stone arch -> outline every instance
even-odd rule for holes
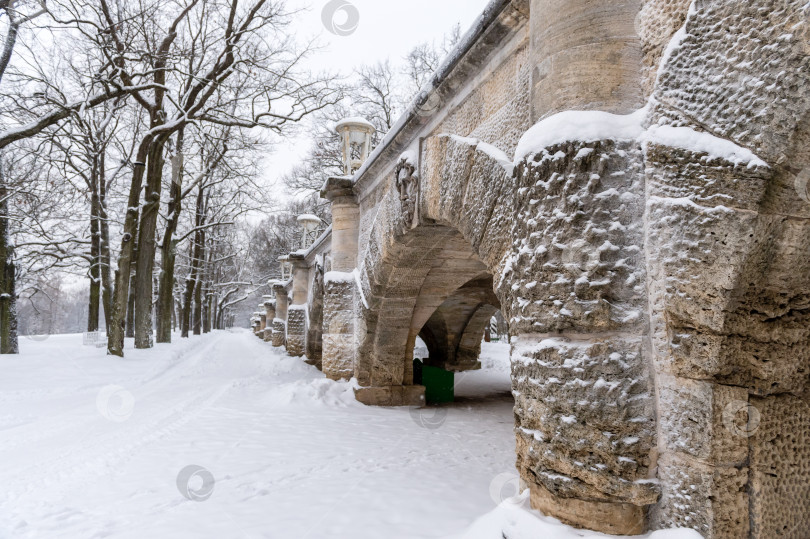
[[[479,358],[482,338],[491,318],[500,309],[500,303],[492,291],[493,285],[491,275],[470,281],[452,293],[434,312],[419,332],[431,352],[427,364],[452,371],[466,371],[480,368]]]
[[[476,145],[447,136],[430,138],[421,154],[425,162],[421,168],[424,178],[417,178],[416,200],[404,200],[400,182],[393,178],[389,189],[378,204],[377,214],[360,269],[362,293],[365,304],[361,314],[366,326],[357,332],[358,349],[355,373],[361,385],[376,387],[410,385],[412,377],[407,361],[418,333],[438,307],[463,285],[477,278],[490,276],[496,284],[502,284],[500,277],[512,242],[508,240],[509,224],[494,207],[509,204],[514,183],[511,171],[486,153],[477,151]]]
[[[451,366],[450,370],[467,370],[481,368],[479,358],[481,351],[481,344],[483,335],[492,318],[499,309],[496,306],[488,304],[481,304],[466,324],[464,331],[460,338],[456,353],[455,364]]]
[[[480,261],[459,232],[447,226],[431,225],[416,228],[401,236],[397,242],[381,247],[387,252],[377,259],[371,258],[361,271],[364,298],[368,307],[363,308],[362,317],[366,328],[359,336],[356,375],[361,385],[376,387],[412,385],[412,366],[410,362],[416,337],[438,307],[464,284],[487,273],[487,267]],[[370,244],[369,249],[375,249],[376,245]]]
[[[355,375],[362,386],[370,388],[366,402],[401,405],[412,380],[408,367],[415,337],[437,308],[469,280],[489,277],[514,342],[512,350],[518,469],[532,490],[533,506],[572,524],[582,523],[584,514],[597,529],[619,533],[638,533],[646,527],[646,507],[658,500],[658,485],[647,480],[654,475],[655,413],[644,312],[646,308],[643,249],[644,181],[639,144],[605,141],[560,143],[514,168],[504,153],[491,145],[449,134],[421,140],[418,188],[407,190],[418,197],[413,216],[393,178],[378,204],[359,271],[361,303],[356,330]]]
[[[429,359],[442,357],[444,353],[444,348],[442,339],[446,332],[446,326],[443,319],[439,318],[432,324],[426,324],[420,331],[419,336],[423,341],[429,352]]]

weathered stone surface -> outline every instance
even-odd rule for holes
[[[748,394],[744,388],[721,385],[703,381],[659,375],[658,393],[661,442],[668,451],[686,453],[695,458],[718,465],[731,466],[742,466],[748,458],[747,440],[729,427],[728,411],[747,402]]]
[[[748,468],[742,467],[712,466],[687,456],[664,454],[658,462],[658,475],[662,485],[662,500],[653,509],[652,519],[654,527],[681,527],[694,528],[708,539],[731,539],[749,536],[748,505],[749,501],[746,486],[748,479]],[[761,535],[763,539],[771,536]]]
[[[355,375],[355,344],[354,302],[355,286],[354,280],[350,275],[342,274],[343,278],[330,280],[328,274],[325,283],[323,333],[323,354],[322,365],[324,374],[329,378],[334,380],[349,379]]]
[[[272,345],[275,347],[281,347],[285,345],[286,341],[286,325],[284,321],[280,319],[276,318],[273,322],[272,331]]]
[[[577,499],[562,499],[550,493],[543,485],[532,482],[530,486],[530,498],[532,507],[546,514],[552,514],[564,523],[576,526],[580,525],[584,522],[588,522],[590,527],[600,529],[607,533],[622,535],[638,535],[644,531],[646,519],[643,507],[627,503],[610,503]]]
[[[301,357],[305,354],[307,323],[307,313],[305,305],[295,305],[289,309],[287,323],[286,347],[289,354],[295,357]]]
[[[386,406],[390,407],[411,406],[422,407],[425,403],[425,390],[424,386],[412,386],[364,387],[355,390],[355,395],[358,401],[370,406]]]
[[[641,83],[641,46],[633,25],[639,6],[637,2],[613,2],[606,0],[532,0],[532,58],[535,66],[532,75],[532,116],[535,121],[550,114],[564,110],[606,110],[612,112],[628,113],[643,105]]]
[[[309,363],[317,367],[322,370],[323,338],[324,296],[325,292],[325,286],[324,282],[325,272],[324,266],[320,263],[316,263],[313,269],[313,276],[308,293],[308,325],[306,339],[306,356]]]
[[[509,324],[515,333],[532,332],[548,333],[553,332],[639,331],[643,324],[646,293],[643,257],[644,176],[640,149],[634,144],[618,144],[607,142],[573,143],[549,148],[519,166],[518,202],[510,236],[514,254],[507,264],[506,278],[500,282],[503,293],[513,295]]]
[[[790,395],[782,395],[762,398],[754,398],[750,401],[759,422],[750,434],[750,498],[752,535],[756,537],[773,537],[797,539],[807,537],[810,525],[810,401]]]
[[[273,330],[273,322],[276,317],[276,307],[275,300],[270,300],[265,302],[266,316],[266,326],[264,332],[263,337],[266,342],[272,342]]]
[[[413,385],[412,350],[418,335],[427,342],[432,363],[451,369],[476,367],[482,329],[493,309],[501,308],[512,334],[517,464],[534,506],[573,525],[614,533],[636,533],[664,526],[692,526],[709,539],[804,537],[810,527],[807,400],[810,393],[810,96],[810,21],[804,0],[715,1],[653,0],[617,3],[606,0],[505,0],[491,4],[484,21],[406,118],[355,178],[331,178],[324,190],[333,208],[332,255],[337,273],[326,274],[321,292],[314,275],[302,300],[302,279],[294,282],[295,304],[306,305],[310,323],[303,340],[299,313],[286,311],[287,295],[277,295],[273,340],[316,359],[322,331],[323,370],[330,379],[357,378],[357,400],[374,406],[418,405],[423,389]],[[648,103],[641,138],[600,134],[604,126],[589,125],[514,163],[512,157],[519,140],[536,119],[572,109],[628,113]],[[407,197],[395,171],[407,162]],[[670,141],[651,136],[661,128],[678,130]]]
[[[513,347],[513,380],[518,443],[518,467],[523,475],[556,496],[606,502],[626,502],[641,506],[655,503],[659,494],[654,484],[644,482],[651,474],[651,453],[655,436],[652,398],[640,339],[624,338],[572,341],[560,338],[551,338],[532,343],[529,336],[521,336]]]

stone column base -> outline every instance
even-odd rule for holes
[[[359,388],[355,390],[355,396],[358,401],[366,405],[373,406],[384,406],[388,407],[407,406],[418,406],[420,407],[425,405],[425,386],[387,386],[385,387],[369,387]]]
[[[482,365],[480,361],[476,361],[474,362],[465,362],[452,364],[448,364],[445,366],[445,370],[456,372],[463,372],[477,370],[482,370]]]
[[[272,327],[268,326],[264,331],[263,334],[264,332],[263,338],[265,342],[272,342],[272,338],[273,332]]]
[[[304,306],[295,305],[290,307],[288,313],[287,326],[286,345],[288,353],[294,357],[301,357],[305,355],[306,339],[306,311]]]
[[[281,347],[285,345],[286,338],[286,327],[284,322],[280,320],[276,320],[273,324],[272,335],[272,345],[275,347]]]
[[[572,498],[561,498],[554,495],[541,485],[529,484],[531,506],[545,515],[556,518],[562,522],[577,528],[589,529],[603,533],[617,535],[640,535],[645,531],[646,525],[645,508],[627,503],[617,503],[588,501]]]

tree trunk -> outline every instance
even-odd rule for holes
[[[202,333],[210,333],[211,328],[210,323],[210,307],[211,295],[213,292],[213,287],[210,278],[212,272],[213,254],[214,250],[213,245],[207,249],[207,259],[203,269],[203,279],[200,281],[205,283],[202,287]]]
[[[91,201],[90,223],[91,241],[90,283],[87,328],[87,332],[96,332],[99,328],[99,320],[101,297],[101,279],[100,232],[99,199],[98,186],[99,182],[98,173],[98,163],[95,158],[90,175]]]
[[[212,289],[210,281],[207,286],[205,291],[204,306],[203,329],[203,333],[210,333],[212,328],[211,319],[213,294]]]
[[[152,276],[156,251],[155,239],[162,183],[163,153],[165,142],[165,137],[158,137],[150,148],[148,160],[146,186],[143,198],[144,202],[138,232],[138,247],[135,276],[135,302],[134,315],[135,347],[139,349],[149,348],[153,347],[152,299],[153,293]]]
[[[138,151],[128,198],[128,203],[118,264],[115,287],[113,297],[111,323],[108,329],[108,354],[123,357],[125,322],[125,314],[127,309],[130,287],[131,267],[136,237],[139,212],[138,206],[145,168],[145,161],[152,140],[148,137],[141,142]]]
[[[134,338],[134,319],[135,299],[134,272],[131,271],[129,282],[129,296],[127,302],[126,332],[126,338]],[[133,256],[134,259],[138,251],[136,244]]]
[[[192,265],[192,269],[185,282],[185,288],[183,298],[181,330],[181,338],[189,338],[191,310],[193,294],[195,285],[194,269]]]
[[[199,254],[197,258],[198,267],[194,299],[194,308],[193,331],[195,335],[201,335],[202,331],[203,309],[203,281],[207,264],[205,263],[206,259],[206,232],[202,228],[199,232]],[[203,206],[199,220],[202,227],[206,224],[207,204],[207,197]]]
[[[2,265],[0,273],[0,354],[15,354],[19,353],[18,346],[15,275],[16,271],[14,263],[14,246],[10,237],[8,192],[6,185],[2,162],[0,162],[0,264]]]
[[[201,335],[202,325],[202,280],[198,278],[195,283],[194,296],[193,325],[193,335]]]
[[[102,153],[99,179],[99,213],[100,251],[100,264],[103,310],[104,310],[105,326],[108,331],[112,324],[111,320],[112,310],[113,286],[112,282],[109,225],[106,202],[106,194],[107,190],[105,172],[105,157]]]
[[[168,206],[168,218],[160,248],[161,252],[161,269],[158,291],[157,318],[157,343],[170,343],[174,310],[173,306],[174,300],[175,265],[177,242],[173,237],[178,225],[182,201],[183,157],[184,131],[182,127],[177,136],[175,161],[172,165],[172,181]]]
[[[162,269],[159,277],[157,315],[157,343],[171,343],[171,334],[175,321],[173,287],[174,289],[174,279],[176,256],[177,240],[173,239],[170,241],[168,249],[161,247]]]
[[[177,301],[173,292],[172,297],[171,320],[172,327],[172,331],[176,331],[178,326],[177,307]]]
[[[192,311],[192,303],[200,280],[199,271],[203,254],[202,249],[203,233],[200,229],[204,222],[204,187],[200,185],[197,192],[195,219],[195,226],[196,230],[193,237],[193,242],[190,248],[191,265],[189,274],[186,279],[184,296],[182,337],[187,338],[189,333]],[[195,335],[200,333],[195,331]]]
[[[0,52],[0,81],[1,81],[5,71],[9,64],[19,31],[20,24],[16,19],[8,24],[7,34],[3,44],[3,48]]]

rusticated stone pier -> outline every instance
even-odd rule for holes
[[[494,0],[395,129],[352,176],[330,178],[321,193],[332,205],[332,226],[315,244],[292,256],[293,278],[274,286],[274,299],[265,305],[271,342],[319,367],[331,379],[356,379],[358,401],[379,406],[422,405],[425,388],[414,385],[412,357],[417,336],[427,344],[430,364],[457,371],[477,368],[483,330],[498,309],[507,317],[511,339],[517,468],[537,509],[575,526],[616,534],[635,534],[666,527],[691,526],[708,538],[807,538],[810,528],[810,93],[810,15],[805,0],[704,1]]]

